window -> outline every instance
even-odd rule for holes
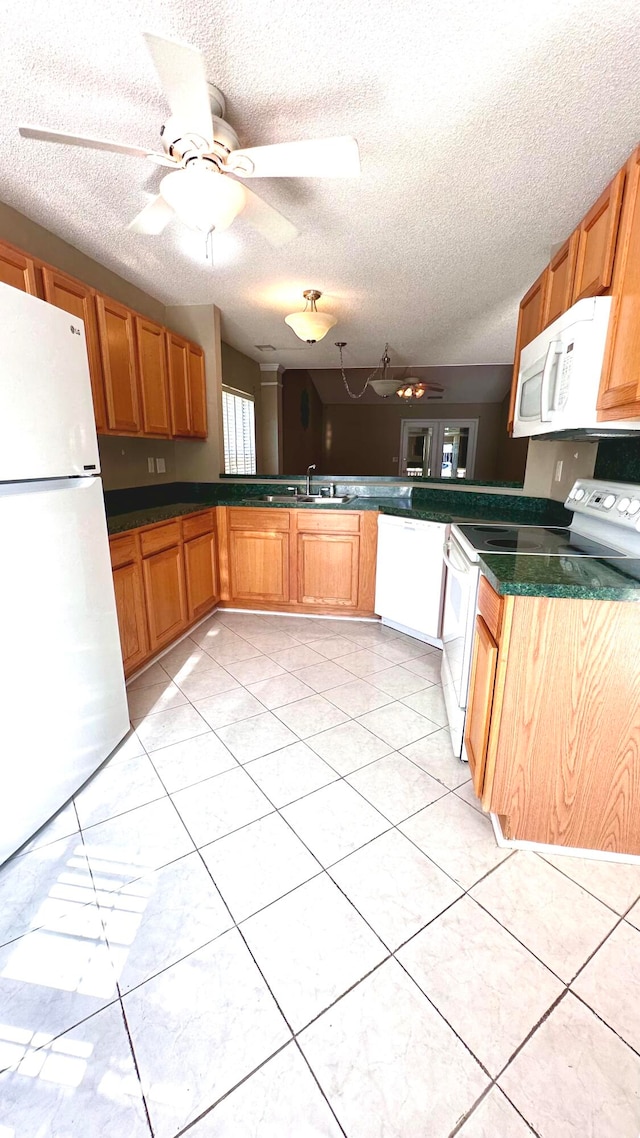
[[[403,420],[401,426],[399,473],[408,477],[473,478],[477,430],[477,420],[456,421],[446,420]]]
[[[222,395],[224,452],[224,471],[228,474],[256,474],[255,415],[253,399],[245,394],[234,392],[228,389],[223,389]]]

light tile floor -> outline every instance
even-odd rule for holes
[[[0,873],[0,1138],[172,1138],[187,1132],[195,1138],[493,1138],[638,1138],[640,1117],[640,867],[500,850],[473,794],[466,767],[452,757],[444,717],[437,650],[370,623],[218,613],[129,685],[133,732],[99,773]]]

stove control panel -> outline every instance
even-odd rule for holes
[[[606,519],[607,523],[623,529],[640,532],[640,485],[599,481],[601,480],[578,479],[572,488],[564,504],[566,508],[577,514],[587,517]]]

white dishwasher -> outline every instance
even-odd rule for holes
[[[380,615],[384,623],[430,643],[441,646],[441,630],[444,576],[443,548],[447,529],[446,524],[381,514],[378,518],[378,540],[375,603],[375,612]]]

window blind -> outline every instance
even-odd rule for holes
[[[224,463],[225,474],[256,474],[255,421],[254,403],[250,397],[239,395],[223,389],[222,394],[223,417]]]

